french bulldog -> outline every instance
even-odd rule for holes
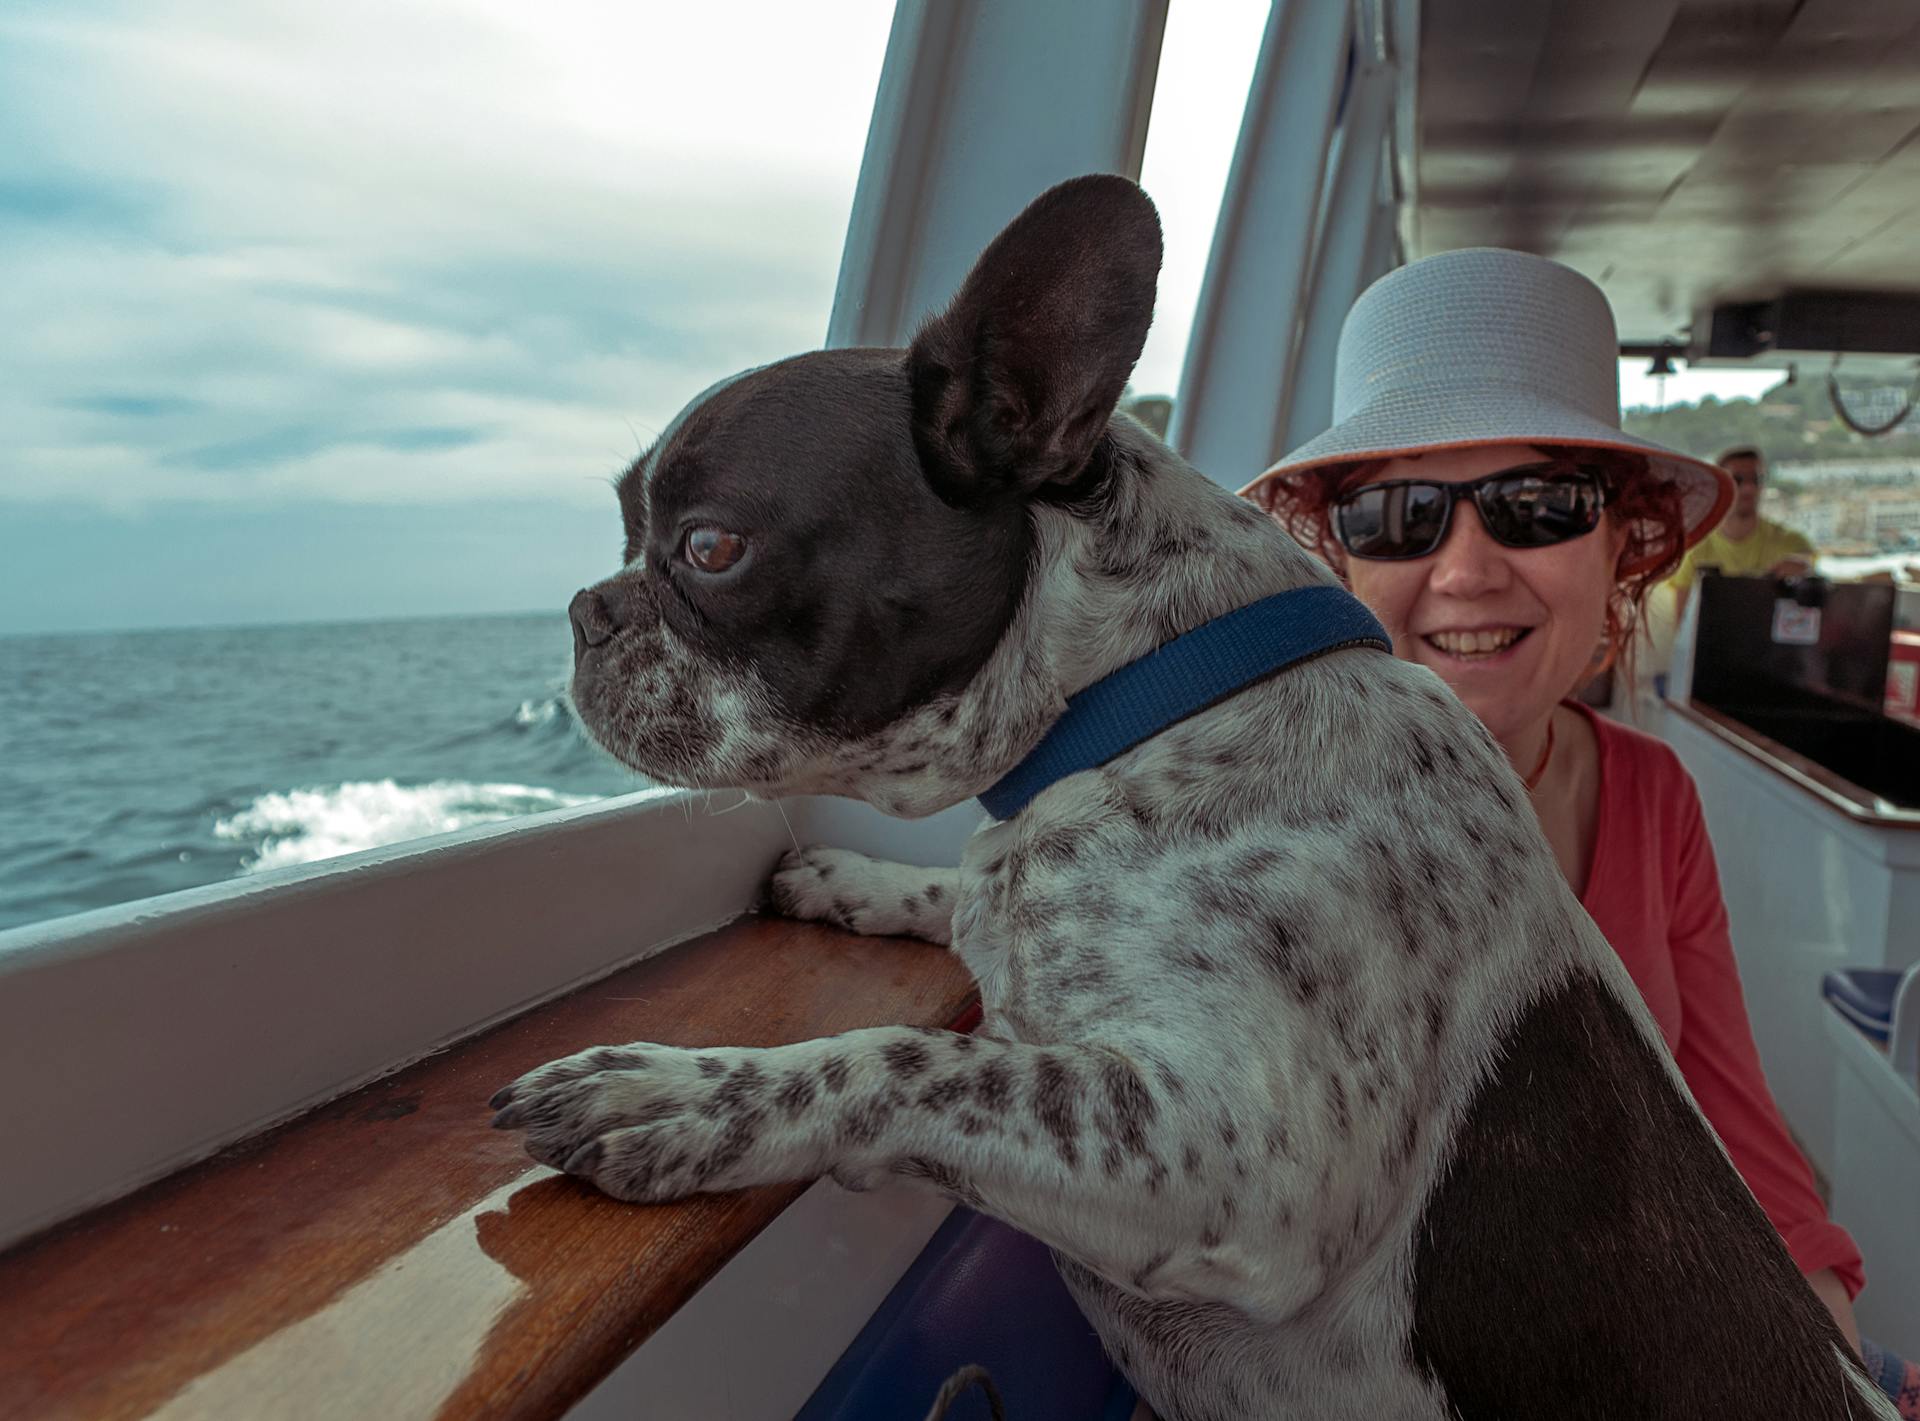
[[[1624,970],[1567,886],[1512,769],[1476,719],[1427,671],[1355,643],[1255,679],[981,825],[957,870],[930,873],[821,848],[789,858],[773,885],[787,910],[865,931],[948,942],[978,981],[985,1020],[974,1034],[885,1027],[770,1049],[600,1045],[532,1071],[496,1095],[497,1126],[522,1130],[531,1155],[624,1200],[651,1201],[829,1175],[852,1187],[911,1180],[1042,1239],[1117,1364],[1164,1419],[1891,1417],[1697,1110]],[[574,706],[591,736],[627,765],[672,785],[856,797],[894,816],[922,816],[982,794],[1023,761],[1086,688],[1239,608],[1334,579],[1266,517],[1195,471],[1116,408],[1151,320],[1162,243],[1152,204],[1126,179],[1094,175],[1048,190],[990,244],[952,302],[906,347],[805,353],[739,376],[697,397],[619,480],[625,565],[573,599]]]

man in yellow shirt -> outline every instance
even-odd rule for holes
[[[1759,450],[1743,446],[1724,451],[1715,461],[1735,482],[1733,505],[1715,530],[1688,552],[1672,579],[1678,613],[1684,611],[1689,593],[1702,567],[1716,567],[1724,576],[1798,576],[1813,570],[1813,546],[1801,533],[1761,517],[1758,511],[1765,467]]]

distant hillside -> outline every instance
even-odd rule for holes
[[[1738,444],[1761,448],[1770,465],[1825,460],[1857,461],[1920,459],[1920,412],[1910,415],[1892,434],[1869,439],[1850,430],[1834,415],[1824,374],[1777,384],[1758,399],[1704,397],[1697,403],[1679,403],[1658,411],[1645,407],[1628,408],[1622,417],[1625,430],[1707,460]],[[1162,394],[1140,395],[1128,386],[1120,406],[1164,439],[1169,423],[1174,399]],[[1861,396],[1850,396],[1850,407],[1864,420],[1877,423],[1890,417],[1898,407],[1897,396],[1881,390],[1878,405],[1868,405]],[[1792,480],[1775,478],[1777,487],[1792,488]]]
[[[1694,404],[1672,405],[1658,412],[1643,407],[1626,410],[1623,421],[1626,431],[1704,458],[1711,458],[1730,446],[1749,443],[1761,449],[1770,463],[1830,459],[1920,458],[1920,419],[1910,415],[1894,433],[1871,439],[1853,433],[1834,415],[1824,376],[1803,376],[1792,383],[1782,382],[1757,399],[1722,400],[1709,396]],[[1881,420],[1890,416],[1899,405],[1867,407],[1858,399],[1848,406],[1866,419]]]

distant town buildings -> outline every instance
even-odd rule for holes
[[[1822,373],[1789,374],[1757,400],[1705,397],[1696,403],[1624,411],[1626,430],[1707,459],[1734,445],[1756,446],[1765,452],[1770,473],[1762,504],[1763,515],[1802,532],[1828,557],[1871,557],[1920,549],[1920,408],[1912,407],[1914,377],[1904,369],[1879,379],[1864,373],[1851,376],[1842,395],[1852,425],[1835,409],[1828,380]],[[1853,425],[1880,426],[1897,419],[1899,423],[1879,437],[1864,438]]]
[[[1763,497],[1763,515],[1803,533],[1821,552],[1834,555],[1857,555],[1920,548],[1920,459],[1778,462]]]

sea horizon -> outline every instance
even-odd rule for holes
[[[613,761],[582,734],[566,702],[573,643],[563,608],[549,610],[14,634],[0,637],[0,720],[10,752],[0,764],[0,929],[633,791],[651,783]]]
[[[400,622],[476,620],[566,615],[564,605],[558,608],[523,608],[502,610],[398,612],[369,615],[331,616],[142,624],[10,630],[0,627],[0,641],[81,636],[123,635],[172,632],[218,632],[268,628],[376,625]]]

